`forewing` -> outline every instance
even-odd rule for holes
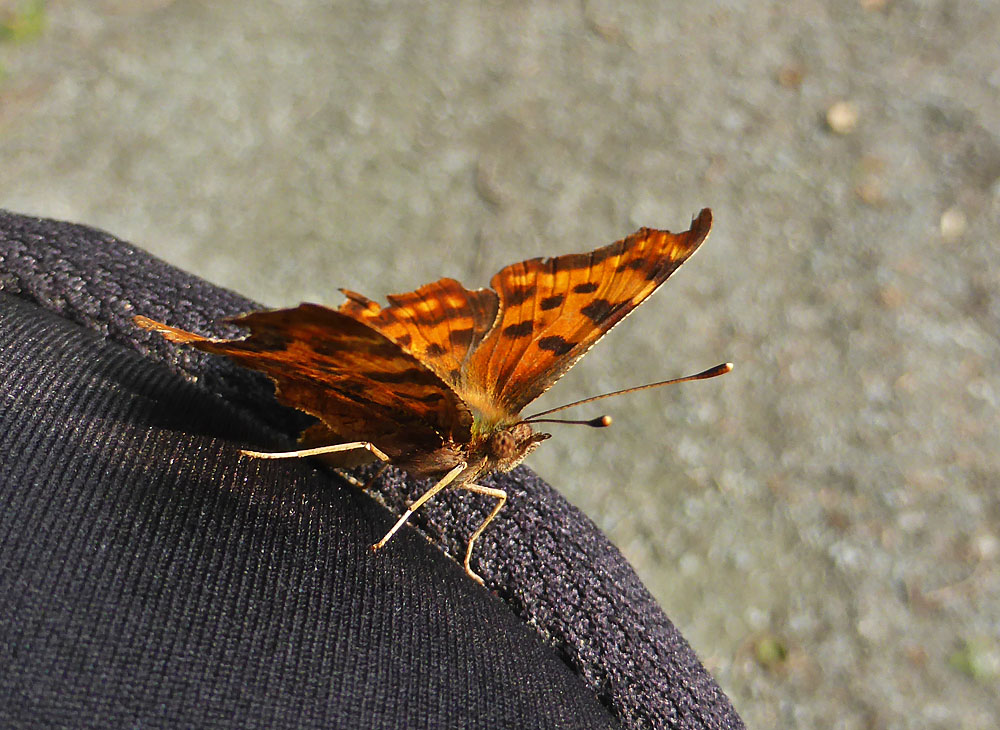
[[[534,259],[503,268],[490,282],[499,295],[500,313],[497,323],[470,357],[464,380],[470,390],[482,390],[482,401],[491,403],[503,413],[513,415],[555,383],[591,346],[659,287],[702,243],[711,229],[711,211],[705,208],[694,220],[690,230],[679,234],[644,228],[622,240],[589,253]]]
[[[454,387],[458,387],[460,373],[469,353],[477,346],[494,324],[498,309],[497,293],[490,289],[469,290],[453,279],[445,278],[408,293],[388,296],[391,306],[383,308],[373,301],[356,293],[344,290],[347,300],[338,310],[373,328],[415,357]]]
[[[212,340],[143,318],[135,319],[142,326],[159,332],[173,341],[186,343],[210,353],[226,356],[245,367],[266,373],[275,383],[277,400],[321,419],[332,431],[350,440],[369,440],[388,452],[387,438],[398,443],[397,453],[410,449],[436,448],[444,437],[464,444],[470,439],[472,415],[453,389],[415,358],[374,329],[341,312],[313,304],[302,304],[295,308],[255,312],[230,320],[251,330],[249,337],[239,340]]]

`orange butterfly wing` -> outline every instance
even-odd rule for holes
[[[456,392],[421,362],[374,329],[341,312],[314,304],[302,304],[295,308],[255,312],[232,319],[233,323],[250,328],[251,335],[241,340],[212,340],[138,316],[137,324],[159,332],[172,341],[189,344],[208,352],[227,356],[240,365],[266,373],[275,383],[278,401],[319,418],[331,431],[346,439],[372,441],[394,459],[412,452],[437,449],[444,439],[466,444],[471,436],[472,414]]]
[[[295,308],[251,313],[232,320],[252,330],[245,340],[211,340],[138,317],[140,325],[212,353],[226,355],[241,365],[264,372],[276,382],[279,401],[318,417],[332,432],[349,439],[373,441],[393,457],[408,451],[433,450],[445,440],[466,445],[473,431],[473,410],[488,425],[513,420],[523,407],[547,390],[596,342],[659,287],[705,241],[711,227],[711,210],[705,209],[694,219],[690,230],[679,234],[644,228],[622,240],[589,253],[532,259],[504,268],[491,279],[492,289],[469,290],[453,279],[442,279],[408,293],[389,296],[388,308],[351,291],[338,311],[309,303]]]
[[[491,419],[509,419],[555,383],[589,348],[658,288],[703,243],[711,228],[712,214],[706,207],[692,222],[691,230],[679,234],[645,228],[620,241],[588,253],[533,259],[504,268],[490,280],[500,299],[500,315],[494,327],[473,352],[464,371],[461,391],[468,401],[492,409]]]

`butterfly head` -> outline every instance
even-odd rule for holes
[[[551,434],[535,432],[528,423],[519,422],[512,425],[501,427],[494,431],[486,438],[484,446],[487,460],[493,470],[508,471],[516,466],[543,441],[549,438]]]

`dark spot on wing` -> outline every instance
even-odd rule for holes
[[[646,266],[647,262],[641,258],[635,258],[621,264],[616,268],[616,272],[618,273],[631,270],[638,270],[642,269]]]
[[[617,255],[621,253],[621,247],[616,244],[613,244],[597,249],[589,254],[582,254],[589,257],[589,266],[593,267],[603,263],[606,258],[613,253]]]
[[[557,355],[563,355],[569,352],[576,344],[571,342],[560,336],[550,336],[538,340],[538,347],[542,350],[552,352]]]
[[[427,357],[439,357],[447,352],[446,348],[438,343],[430,343],[424,352]]]
[[[453,348],[460,349],[466,348],[471,344],[474,332],[473,328],[467,328],[465,329],[460,329],[452,330],[449,335],[450,342]]]
[[[573,293],[584,294],[592,293],[598,289],[599,285],[595,282],[586,282],[577,285],[573,287]]]
[[[670,264],[665,268],[661,266],[653,268],[645,272],[645,277],[647,281],[660,280],[662,283],[680,264],[674,265]]]
[[[544,311],[551,310],[560,306],[566,297],[561,294],[543,298],[540,303],[540,309]]]
[[[329,357],[334,357],[340,354],[345,350],[344,343],[340,341],[322,340],[312,344],[312,349],[318,354]]]
[[[373,381],[383,383],[407,383],[420,384],[433,383],[435,379],[429,371],[417,368],[409,368],[409,369],[397,372],[372,371],[360,373],[363,377]]]
[[[412,337],[408,332],[395,338],[395,341],[398,346],[402,348],[406,348],[410,346],[412,342]]]
[[[595,250],[589,253],[569,254],[550,260],[549,265],[553,273],[565,271],[582,270],[599,266],[611,255],[620,255],[621,247],[618,243]]]
[[[613,310],[613,304],[605,299],[595,299],[579,311],[596,324],[599,324],[605,320]]]
[[[533,332],[534,323],[530,319],[523,322],[509,325],[502,330],[503,337],[511,338],[513,339],[528,336]]]
[[[365,343],[364,352],[374,358],[379,358],[393,360],[401,356],[401,347],[390,341],[385,341],[372,344]],[[349,344],[341,348],[342,351],[355,351],[360,349]]]
[[[263,331],[259,332],[254,332],[251,337],[245,342],[256,351],[263,352],[276,352],[285,350],[295,339],[292,335],[271,331]]]
[[[518,288],[505,292],[504,297],[504,302],[506,307],[517,306],[534,297],[536,290],[535,285],[522,288]]]

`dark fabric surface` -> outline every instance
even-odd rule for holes
[[[490,482],[509,491],[509,505],[479,541],[474,564],[495,596],[472,582],[440,551],[457,556],[489,503],[465,494],[442,494],[413,523],[431,542],[406,528],[378,555],[367,551],[393,519],[380,505],[312,462],[259,462],[236,458],[237,446],[288,447],[305,418],[274,403],[267,380],[220,360],[169,344],[131,324],[136,313],[207,334],[239,334],[217,321],[257,305],[184,274],[108,235],[85,227],[0,212],[0,281],[3,330],[0,495],[0,714],[23,727],[122,725],[247,727],[609,727],[615,718],[625,727],[741,728],[731,705],[625,562],[592,523],[524,468]],[[395,514],[425,487],[391,471],[371,492]]]
[[[0,295],[0,369],[4,385],[0,528],[0,663],[0,727],[611,728],[616,724],[576,675],[498,600],[472,587],[461,572],[412,532],[400,540],[400,560],[375,558],[366,551],[387,515],[370,499],[302,463],[276,465],[239,459],[233,447],[265,436],[234,408],[139,356],[28,303]]]

